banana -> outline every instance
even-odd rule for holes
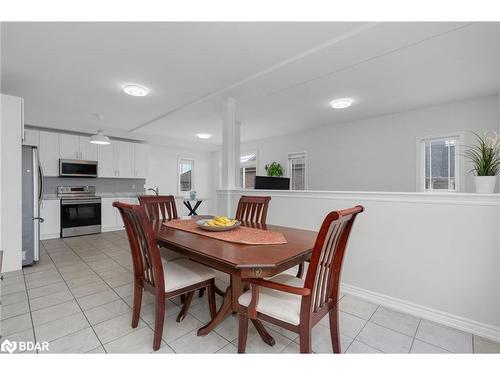
[[[228,217],[222,216],[214,216],[214,218],[210,220],[207,220],[204,225],[213,227],[216,226],[222,227],[223,226],[231,226],[236,224],[237,220],[226,218]]]

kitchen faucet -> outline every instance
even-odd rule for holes
[[[147,191],[151,191],[150,190],[154,192],[156,196],[159,196],[159,190],[158,186],[154,186],[153,188],[148,188]]]

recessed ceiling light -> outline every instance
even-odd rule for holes
[[[145,87],[140,85],[134,84],[128,84],[123,86],[123,91],[127,94],[133,96],[146,96],[149,92],[149,90]]]
[[[91,136],[91,137],[89,142],[94,144],[103,145],[109,145],[110,143],[110,138],[104,135],[102,130],[99,130],[96,135]]]
[[[353,101],[351,98],[339,98],[341,99],[336,99],[331,101],[329,105],[335,109],[342,109],[350,107],[352,105]]]
[[[207,133],[200,133],[196,134],[197,137],[201,139],[208,139],[212,137],[212,135]]]

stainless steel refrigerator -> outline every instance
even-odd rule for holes
[[[22,252],[23,266],[30,265],[39,260],[40,223],[44,221],[40,216],[40,205],[43,195],[43,174],[39,159],[38,148],[34,146],[23,146],[22,149]]]

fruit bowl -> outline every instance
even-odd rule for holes
[[[198,220],[197,223],[198,227],[204,230],[216,232],[227,231],[234,229],[240,226],[241,222],[234,219],[230,219],[226,217],[220,217],[216,216],[212,219],[208,219]]]

